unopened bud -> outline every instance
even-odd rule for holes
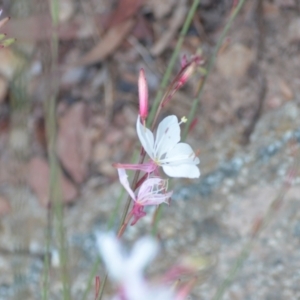
[[[143,122],[144,122],[148,115],[148,88],[145,76],[145,73],[143,69],[141,69],[140,72],[138,81],[139,99],[139,113]]]
[[[182,69],[186,67],[185,66],[188,64],[188,60],[186,55],[183,55],[182,59],[181,60],[181,67]]]
[[[193,62],[189,64],[183,72],[181,77],[180,77],[178,81],[179,87],[183,86],[191,76],[195,70],[196,64],[197,63]]]

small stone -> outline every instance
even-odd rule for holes
[[[217,67],[220,72],[224,77],[229,78],[236,77],[240,77],[245,75],[248,69],[254,60],[254,52],[250,49],[242,44],[237,43],[231,46],[217,57]]]
[[[292,100],[294,98],[294,94],[287,82],[283,80],[280,80],[279,85],[279,87],[283,96],[285,100]],[[299,29],[300,31],[300,26]]]
[[[99,171],[103,174],[109,177],[113,177],[116,176],[117,172],[116,169],[112,166],[111,162],[106,161],[102,163],[101,164],[99,168]]]
[[[29,148],[29,136],[26,127],[23,127],[17,126],[13,128],[12,129],[10,133],[10,145],[13,150],[17,153],[26,156],[27,149]]]
[[[59,2],[58,0],[59,12],[59,21],[62,23],[67,22],[72,16],[74,12],[74,5],[73,0],[60,0]]]
[[[9,80],[13,78],[14,74],[24,65],[24,60],[19,56],[10,48],[2,48],[0,52],[0,62],[1,60],[0,68],[0,74],[4,76],[5,78]]]
[[[294,227],[293,235],[298,238],[300,238],[300,221],[297,221]]]
[[[3,216],[7,214],[11,211],[11,206],[7,198],[2,195],[0,195],[0,216]]]
[[[93,153],[92,158],[93,156],[93,162],[95,163],[99,163],[103,161],[109,157],[111,152],[110,153],[110,148],[105,144],[103,142],[99,142],[94,146]]]
[[[299,42],[300,40],[300,18],[296,18],[292,20],[288,28],[288,33],[287,31],[288,37],[289,44],[290,43]]]
[[[277,96],[273,96],[268,99],[267,99],[266,103],[269,108],[273,109],[280,108],[278,107],[282,106],[283,102],[282,98]]]
[[[122,131],[115,128],[110,128],[108,131],[107,136],[106,134],[105,142],[110,145],[113,145],[121,141],[123,137],[123,135]]]

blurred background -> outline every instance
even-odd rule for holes
[[[118,204],[117,199],[121,189],[112,162],[129,162],[135,149],[139,149],[135,128],[138,111],[137,80],[140,68],[145,68],[151,105],[175,47],[192,1],[186,0],[59,0],[52,10],[50,1],[36,0],[2,0],[3,17],[12,18],[0,31],[17,40],[14,44],[0,50],[0,299],[42,299],[43,274],[47,233],[50,241],[49,299],[61,299],[62,286],[58,255],[59,239],[50,211],[50,173],[49,156],[51,129],[55,129],[56,159],[61,171],[58,179],[64,204],[63,217],[68,255],[67,273],[72,299],[94,299],[94,287],[85,295],[88,278],[97,259],[95,233],[106,229],[113,210],[120,216],[126,199]],[[182,256],[193,258],[199,277],[190,299],[211,299],[222,282],[227,277],[241,250],[251,240],[251,252],[231,287],[226,287],[224,299],[300,299],[300,216],[298,158],[300,135],[299,91],[300,87],[300,0],[255,0],[245,2],[218,52],[214,67],[205,85],[198,109],[189,132],[188,142],[199,152],[201,175],[200,180],[173,180],[174,197],[169,207],[164,207],[162,218],[158,226],[158,236],[161,241],[161,254],[149,273],[162,274]],[[191,56],[201,49],[206,67],[218,40],[238,1],[230,0],[201,0],[183,43],[170,82],[180,70],[180,57]],[[185,86],[176,93],[161,115],[175,114],[180,118],[188,115],[203,75],[198,69]],[[150,231],[152,214],[150,210],[146,217],[127,231],[124,238],[128,244]],[[259,236],[254,228],[266,217],[272,221]],[[284,200],[268,215],[268,207],[276,197]],[[96,273],[101,276],[104,272],[100,266]],[[110,225],[116,230],[117,220]]]

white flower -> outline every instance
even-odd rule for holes
[[[138,117],[136,126],[139,139],[146,152],[155,164],[162,167],[164,171],[168,176],[173,177],[198,178],[200,175],[200,170],[196,165],[200,163],[200,160],[196,157],[194,152],[188,144],[184,143],[180,143],[180,124],[174,114],[163,119],[158,126],[155,140],[153,133],[142,124],[141,125],[140,116]]]
[[[131,253],[126,255],[123,250],[118,239],[113,234],[102,234],[97,236],[97,242],[99,250],[110,276],[119,286],[121,295],[113,297],[115,299],[138,300],[170,300],[174,299],[170,290],[159,288],[153,288],[149,286],[144,278],[143,273],[145,268],[153,259],[157,252],[158,248],[157,244],[152,238],[144,238],[139,240],[134,246]]]
[[[144,269],[154,258],[158,250],[158,245],[153,239],[149,238],[144,238],[139,240],[134,246],[130,254],[125,254],[122,248],[118,239],[112,234],[101,234],[97,236],[97,244],[100,251],[102,257],[112,279],[117,282],[121,282],[128,277],[141,277]]]

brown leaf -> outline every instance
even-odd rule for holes
[[[162,34],[158,41],[154,44],[150,51],[152,55],[157,56],[161,54],[166,48],[170,46],[170,44],[177,33],[179,28],[180,28],[184,21],[186,16],[187,10],[188,9],[187,4],[185,0],[180,0],[182,1],[179,1],[175,11],[172,17],[169,28],[168,29],[164,34]]]
[[[88,168],[88,163],[90,158],[91,150],[91,139],[88,133],[88,129],[85,123],[84,118],[86,106],[82,103],[77,103],[70,108],[67,113],[63,115],[59,123],[59,130],[57,143],[58,151],[58,155],[64,167],[70,174],[76,183],[82,183],[85,179],[87,174]]]
[[[174,4],[175,5],[177,1],[175,0],[163,0],[165,1],[157,0],[151,0],[147,2],[154,15],[156,19],[161,19],[165,17],[169,14],[171,13],[174,8]]]
[[[132,29],[135,23],[135,19],[129,19],[109,29],[99,43],[86,54],[82,58],[78,64],[79,65],[87,65],[95,63],[101,61],[107,57],[115,51],[120,45],[127,36]]]
[[[281,79],[279,82],[279,87],[282,94],[285,99],[286,100],[290,100],[294,98],[294,94],[291,88],[285,80]]]
[[[137,16],[137,21],[133,29],[132,34],[134,36],[139,40],[147,40],[152,43],[153,39],[153,34],[152,23],[144,17],[140,15]]]
[[[138,11],[142,4],[143,4],[144,0],[119,0],[118,5],[116,9],[112,14],[109,19],[107,26],[107,28],[117,25],[123,22],[127,19],[133,16]]]
[[[2,76],[0,76],[0,103],[4,102],[6,94],[7,94],[8,86],[8,81]]]
[[[5,31],[8,36],[16,38],[19,41],[33,41],[46,40],[52,37],[52,23],[50,15],[46,14],[42,15],[36,15],[26,18],[13,18],[3,27],[3,31]],[[57,33],[60,39],[68,40],[78,38],[86,38],[92,36],[94,32],[92,24],[87,22],[85,17],[79,16],[68,22],[59,25]],[[98,15],[95,18],[95,22],[97,26],[101,26],[102,20],[102,16]]]
[[[47,149],[47,143],[46,130],[44,117],[41,116],[35,120],[34,127],[34,131],[35,137],[37,141],[42,148],[45,153],[46,153]]]
[[[52,29],[52,22],[49,14],[44,14],[44,15],[18,19],[14,18],[4,26],[3,30],[10,36],[14,37],[19,41],[23,41],[45,39],[51,37]]]
[[[11,212],[11,206],[7,198],[2,195],[0,195],[0,216],[3,216]]]
[[[34,157],[36,158],[32,158],[28,165],[28,176],[27,178],[29,186],[30,186],[43,206],[47,206],[49,203],[49,166],[46,160],[39,157]],[[67,203],[72,201],[76,197],[78,192],[76,188],[66,177],[62,175],[61,187],[62,189],[63,201]]]

